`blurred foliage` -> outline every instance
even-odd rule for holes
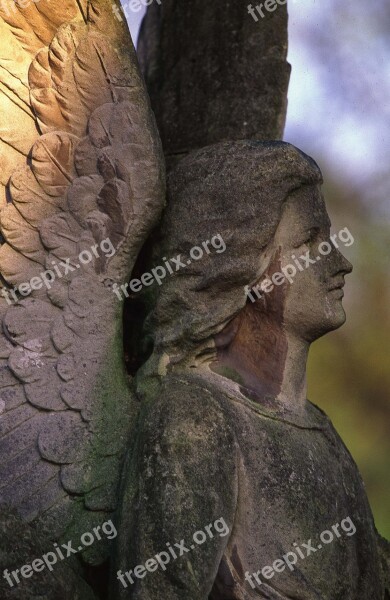
[[[334,233],[345,227],[349,229],[355,240],[353,246],[339,248],[354,265],[354,272],[347,277],[346,293],[344,304],[347,314],[347,323],[339,330],[326,336],[314,344],[311,351],[308,376],[309,398],[329,415],[358,465],[364,480],[379,532],[390,540],[390,371],[390,265],[389,261],[390,239],[390,225],[386,222],[378,222],[368,210],[359,194],[348,189],[344,184],[331,183],[329,168],[324,169],[328,172],[325,193]]]
[[[378,530],[390,540],[390,260],[390,135],[390,3],[386,0],[320,0],[289,0],[290,23],[289,28],[290,47],[289,58],[292,65],[292,76],[289,95],[289,107],[285,139],[293,143],[318,160],[324,172],[326,198],[335,233],[346,226],[355,238],[355,244],[342,250],[354,265],[354,272],[348,276],[344,304],[347,314],[347,323],[339,330],[326,336],[313,345],[309,362],[309,398],[327,412],[356,461],[364,479]]]

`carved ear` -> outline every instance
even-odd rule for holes
[[[3,206],[0,212],[0,225],[4,242],[0,249],[0,272],[6,285],[19,286],[28,282],[30,294],[14,306],[5,286],[0,301],[0,398],[5,405],[0,425],[0,475],[2,479],[1,504],[17,511],[25,520],[48,530],[49,537],[75,539],[105,521],[115,508],[121,464],[137,409],[123,364],[122,308],[110,287],[114,279],[121,283],[127,280],[142,244],[158,221],[165,202],[164,167],[160,141],[127,29],[111,39],[105,33],[119,30],[109,0],[90,2],[88,12],[74,0],[65,2],[55,17],[50,0],[44,0],[0,22],[6,41],[0,40],[0,98],[6,107],[5,126],[0,132],[0,160],[4,166],[2,174]],[[83,553],[90,562],[99,563],[105,558],[108,547],[101,543]],[[116,253],[105,253],[103,243],[108,238]],[[92,257],[86,265],[80,258],[82,252],[88,252]]]

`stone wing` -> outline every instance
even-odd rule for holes
[[[26,522],[48,532],[53,541],[76,539],[102,522],[115,510],[121,464],[137,409],[124,366],[122,331],[122,307],[112,290],[112,283],[128,281],[141,245],[158,221],[165,201],[163,161],[159,138],[127,28],[114,17],[111,0],[61,0],[60,4],[47,0],[18,3],[5,0],[0,6],[0,225],[1,229],[0,266],[1,279],[0,316],[0,510],[13,510]],[[101,564],[108,550],[100,543],[85,550],[83,557],[91,564]]]

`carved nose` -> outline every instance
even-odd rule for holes
[[[351,273],[353,269],[353,266],[343,254],[339,251],[337,251],[338,257],[337,265],[338,269],[336,274],[340,274],[347,275]]]
[[[350,274],[353,270],[353,266],[343,255],[343,261],[344,265],[343,272],[345,275]]]

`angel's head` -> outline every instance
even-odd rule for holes
[[[175,257],[180,254],[186,265],[164,282],[160,289],[154,313],[155,348],[180,362],[187,356],[209,356],[213,351],[215,337],[253,300],[257,309],[310,342],[344,323],[345,315],[341,302],[344,277],[352,268],[334,245],[326,254],[330,237],[330,223],[321,191],[322,177],[319,167],[313,160],[291,145],[283,142],[264,142],[239,141],[220,143],[200,150],[183,159],[168,177],[168,205],[162,228],[164,257]],[[226,245],[226,251],[205,253],[202,260],[186,263],[193,247],[202,245],[216,235],[220,236]],[[269,279],[273,282],[265,293],[249,292],[254,287]],[[324,251],[317,261],[315,252],[321,244]],[[311,256],[310,262],[302,258]],[[286,274],[278,278],[275,273]]]

